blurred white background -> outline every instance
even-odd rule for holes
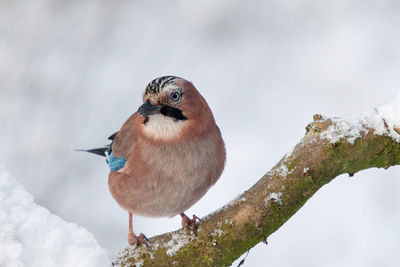
[[[218,208],[251,186],[304,136],[304,128],[312,119],[313,113],[340,116],[391,101],[400,89],[400,1],[353,0],[321,1],[311,0],[295,1],[202,1],[26,1],[2,0],[0,6],[0,162],[34,195],[36,201],[64,219],[82,225],[95,234],[101,245],[116,253],[127,245],[128,216],[111,198],[107,185],[108,168],[103,158],[73,151],[77,148],[91,148],[104,145],[108,136],[119,129],[122,124],[140,105],[142,90],[154,77],[171,74],[183,77],[193,82],[209,103],[225,140],[228,155],[226,168],[219,182],[195,205],[187,212],[201,217]],[[268,246],[261,244],[251,250],[244,266],[398,266],[400,261],[398,250],[400,246],[400,167],[393,167],[388,170],[372,169],[357,173],[353,178],[343,175],[324,187],[294,216],[270,238]],[[134,217],[134,231],[150,236],[179,228],[181,218],[163,219]]]

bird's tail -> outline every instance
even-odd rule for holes
[[[80,151],[87,152],[102,156],[106,157],[108,161],[108,155],[111,154],[112,150],[112,144],[115,138],[118,133],[119,132],[114,132],[109,138],[108,136],[108,140],[111,140],[111,142],[109,145],[105,145],[104,147],[92,149],[84,150],[86,149],[76,149],[76,151]]]
[[[106,152],[109,152],[110,150],[110,145],[103,147],[99,148],[91,149],[84,150],[86,149],[76,149],[76,151],[80,151],[87,152],[102,156],[106,157]]]
[[[124,167],[127,160],[126,158],[122,157],[115,157],[112,153],[112,145],[115,138],[118,133],[119,132],[116,132],[108,138],[111,142],[110,144],[103,147],[92,149],[86,149],[88,150],[82,149],[76,149],[76,151],[80,151],[87,152],[106,157],[106,161],[109,166],[111,171],[117,171]]]

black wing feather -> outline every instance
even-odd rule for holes
[[[91,149],[85,150],[81,149],[77,149],[76,151],[80,151],[92,153],[98,155],[106,157],[105,152],[108,152],[109,155],[112,151],[112,145],[115,138],[119,132],[118,130],[117,132],[113,133],[109,138],[108,136],[108,140],[111,140],[111,142],[110,144],[100,148]]]

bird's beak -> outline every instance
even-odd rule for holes
[[[138,113],[143,116],[147,116],[149,115],[156,114],[160,113],[161,105],[157,105],[153,106],[148,102],[146,102],[140,106],[138,110]]]

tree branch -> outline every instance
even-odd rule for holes
[[[320,115],[314,115],[314,121],[307,126],[304,138],[252,187],[237,198],[215,212],[203,218],[196,237],[191,233],[182,229],[150,238],[150,248],[143,247],[128,247],[120,255],[117,264],[124,266],[228,266],[241,255],[279,229],[317,190],[340,174],[347,173],[351,176],[358,171],[374,167],[380,167],[387,168],[394,165],[400,164],[400,139],[399,130],[393,122],[386,118],[376,109],[355,116],[351,116],[340,119],[335,118],[325,119]]]

